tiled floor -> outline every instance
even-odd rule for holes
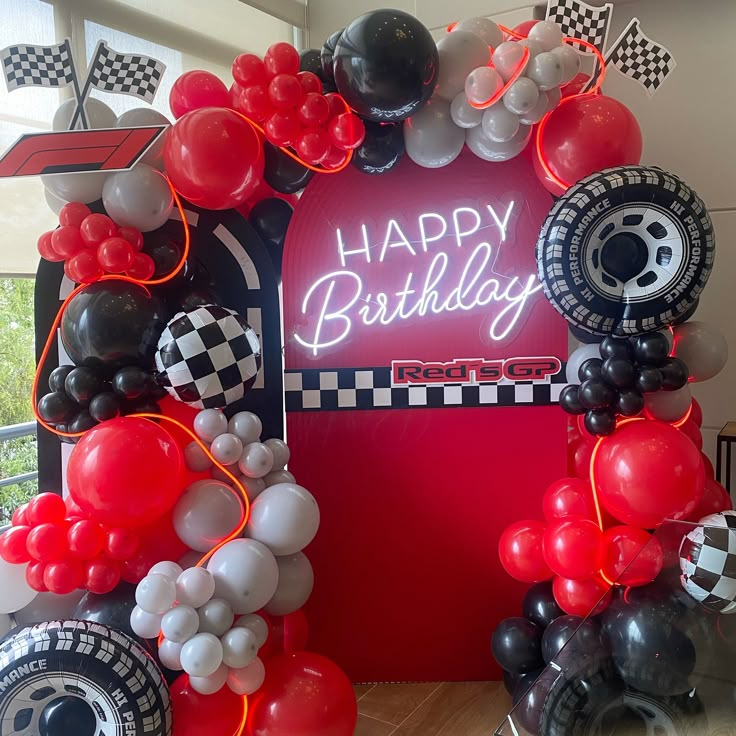
[[[510,699],[501,682],[461,682],[457,683],[436,683],[355,685],[359,715],[355,736],[490,736],[507,713],[511,705]]]

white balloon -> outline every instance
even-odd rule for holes
[[[243,668],[231,668],[227,678],[227,683],[231,690],[239,695],[249,695],[254,693],[262,686],[265,679],[265,667],[261,659],[256,657],[250,664]]]
[[[493,21],[484,17],[474,17],[457,22],[453,27],[452,32],[463,31],[469,32],[478,36],[489,46],[494,49],[503,42],[503,33],[497,24]]]
[[[507,41],[500,44],[493,53],[492,60],[494,67],[502,79],[504,83],[509,81],[513,75],[517,72],[524,56],[524,47],[517,42]]]
[[[146,576],[137,585],[135,595],[137,605],[143,610],[152,614],[163,614],[173,606],[177,597],[176,584],[172,579],[159,573],[154,573]]]
[[[550,52],[560,60],[563,68],[563,72],[561,84],[566,84],[572,80],[579,72],[581,63],[580,55],[571,45],[562,43],[562,45],[552,49]]]
[[[98,172],[88,172],[84,173],[64,174],[47,174],[40,177],[45,188],[55,197],[66,202],[79,202],[87,204],[97,201],[101,198],[104,185],[110,174]]]
[[[256,634],[250,629],[245,627],[235,627],[226,632],[221,638],[223,649],[223,661],[228,667],[239,668],[247,666],[257,655],[259,647],[258,647]]]
[[[492,98],[504,86],[504,81],[498,71],[485,65],[474,70],[467,77],[464,90],[467,99],[470,103],[483,104]]]
[[[4,638],[9,631],[15,626],[12,618],[7,614],[0,614],[0,639]]]
[[[165,638],[175,643],[184,643],[195,635],[199,631],[200,619],[198,613],[193,607],[187,605],[179,604],[164,614],[161,623],[161,631]]]
[[[198,437],[205,442],[211,442],[218,436],[228,431],[228,421],[224,414],[219,410],[215,409],[205,409],[197,413],[195,417],[193,425],[194,430]]]
[[[188,486],[179,498],[173,510],[173,526],[180,540],[190,548],[204,553],[211,549],[237,528],[242,510],[241,502],[235,492],[229,485],[217,480],[200,480]]]
[[[228,602],[219,598],[213,598],[198,609],[199,625],[199,632],[210,633],[220,637],[232,627],[235,618],[232,608]]]
[[[231,417],[227,425],[227,431],[234,434],[240,438],[244,446],[251,443],[259,441],[262,430],[262,423],[259,417],[251,412],[244,411],[237,413]]]
[[[534,58],[541,53],[544,53],[544,48],[539,42],[529,38],[525,38],[518,41],[518,45],[519,45],[528,49],[530,53],[529,60]]]
[[[0,613],[12,613],[27,606],[37,597],[37,592],[30,587],[26,580],[26,572],[27,564],[11,564],[0,558]]]
[[[63,207],[67,202],[63,200],[51,193],[48,189],[44,188],[44,197],[47,204],[49,208],[54,214],[58,215]]]
[[[405,123],[403,130],[406,153],[416,164],[426,168],[441,168],[455,160],[462,150],[464,143],[464,130],[454,124],[450,111],[450,102],[439,97],[434,97]]]
[[[559,25],[550,21],[540,21],[531,28],[528,34],[528,38],[538,42],[542,45],[545,51],[550,51],[563,43],[563,32]]]
[[[523,151],[531,136],[531,126],[520,125],[517,134],[509,141],[502,143],[494,142],[484,134],[481,127],[476,128],[466,131],[466,142],[471,151],[480,158],[488,161],[499,162],[509,160]]]
[[[178,563],[182,570],[186,570],[196,566],[201,558],[203,557],[202,553],[194,550],[189,550],[179,559]]]
[[[184,644],[180,653],[182,667],[187,674],[197,677],[207,677],[213,674],[221,666],[223,653],[221,641],[211,633],[198,633]]]
[[[521,77],[514,81],[503,96],[503,102],[508,110],[519,115],[523,115],[533,110],[538,101],[540,93],[536,84],[528,78]]]
[[[213,595],[215,591],[215,581],[209,570],[201,567],[191,567],[183,571],[176,581],[176,596],[179,603],[189,605],[194,608],[198,608],[208,601]]]
[[[130,616],[130,622],[131,628],[136,635],[146,639],[156,638],[160,634],[161,622],[164,615],[150,613],[144,610],[139,606],[136,605],[133,609]]]
[[[141,107],[126,111],[117,118],[116,127],[120,128],[135,127],[143,127],[157,125],[171,125],[170,121],[162,114],[152,108]],[[163,152],[166,137],[169,132],[168,127],[149,148],[140,161],[161,171],[164,169]]]
[[[71,619],[80,601],[85,594],[85,590],[76,590],[71,593],[62,595],[46,592],[41,592],[27,605],[13,614],[17,626],[56,620]]]
[[[671,391],[664,391],[662,390],[650,393],[644,394],[645,404],[645,413],[649,416],[655,419],[670,423],[682,419],[692,404],[692,394],[688,384],[679,389]]]
[[[278,471],[273,471],[265,476],[262,480],[264,481],[264,488],[281,483],[295,483],[296,481],[295,476],[287,470],[280,470]]]
[[[599,343],[590,343],[582,345],[574,350],[569,357],[566,366],[566,379],[568,384],[574,384],[579,385],[581,381],[578,375],[578,371],[581,365],[587,360],[593,358],[601,359]]]
[[[486,66],[490,59],[490,52],[489,45],[477,35],[467,31],[455,30],[451,33],[445,34],[437,44],[439,64],[435,94],[449,102],[464,89],[465,81],[469,73],[479,67]]]
[[[174,206],[173,196],[166,178],[157,170],[145,164],[139,163],[129,170],[113,173],[105,181],[102,192],[103,204],[107,213],[117,225],[134,227],[142,232],[150,232],[159,228],[167,222]]]
[[[156,573],[161,574],[170,579],[175,583],[178,576],[182,573],[183,569],[180,565],[172,561],[161,561],[152,566],[148,574]]]
[[[219,691],[225,684],[228,678],[230,669],[222,663],[213,674],[206,677],[202,677],[190,676],[189,680],[193,689],[203,695],[211,695]]]
[[[704,381],[714,377],[724,368],[728,359],[728,344],[722,333],[714,325],[700,321],[688,321],[674,327],[674,343],[673,356],[683,360],[689,370],[691,381],[696,382]]]
[[[213,464],[200,445],[196,442],[190,442],[184,449],[184,458],[187,468],[194,472],[202,472],[210,468]]]
[[[525,72],[527,77],[533,81],[538,87],[540,91],[546,91],[559,86],[562,82],[564,69],[562,60],[558,56],[548,52],[544,52],[530,60]]]
[[[183,644],[164,639],[159,645],[158,650],[159,659],[162,665],[167,668],[173,670],[182,670],[180,655]]]
[[[118,117],[113,110],[103,102],[95,98],[88,97],[85,102],[86,117],[89,128],[94,129],[114,128]],[[64,131],[68,130],[73,115],[77,107],[77,100],[71,99],[62,103],[55,113],[52,122],[52,131]],[[78,121],[76,127],[78,130],[81,126]]]
[[[272,471],[278,471],[284,469],[290,458],[290,451],[287,444],[283,440],[276,438],[272,438],[265,441],[264,444],[273,452],[274,461]]]
[[[268,487],[256,500],[252,506],[249,520],[246,530],[247,536],[264,544],[276,555],[281,556],[292,555],[306,547],[314,538],[319,527],[320,513],[316,500],[310,492],[298,484],[284,483]]]
[[[543,93],[546,97],[547,103],[547,112],[555,109],[559,104],[561,100],[561,92],[560,88],[554,88]],[[543,96],[540,92],[540,97]]]
[[[213,467],[211,471],[211,477],[215,480],[226,484],[229,486],[233,486],[233,480],[223,471],[216,467]],[[239,466],[236,464],[225,466],[226,470],[232,474],[236,479],[240,474]]]
[[[226,466],[236,464],[242,455],[243,449],[243,444],[239,437],[231,433],[225,433],[215,438],[211,445],[211,450],[212,454],[217,461]]]
[[[264,476],[272,470],[274,461],[274,457],[272,451],[264,444],[260,442],[252,442],[245,446],[238,464],[241,472],[248,477],[259,478]]]
[[[312,567],[308,559],[304,553],[300,552],[293,555],[276,558],[279,570],[279,582],[276,591],[264,610],[271,615],[283,616],[298,610],[306,603],[312,592],[314,584],[314,575]]]
[[[450,108],[450,112],[453,122],[461,128],[470,128],[475,127],[481,123],[484,110],[475,108],[470,104],[464,90],[453,99]]]
[[[482,129],[485,135],[495,142],[505,142],[511,140],[518,131],[520,123],[518,115],[510,112],[503,104],[497,103],[486,109],[483,115],[482,125]]]
[[[269,633],[269,628],[267,622],[260,616],[256,614],[247,614],[237,618],[233,625],[235,627],[241,627],[246,628],[253,632],[256,638],[256,645],[259,650],[266,643]]]
[[[540,92],[537,104],[527,113],[520,117],[520,122],[525,125],[532,125],[538,123],[544,116],[548,110],[548,93],[544,92]]]
[[[236,614],[252,613],[262,608],[274,596],[278,583],[278,566],[275,558],[269,549],[262,543],[253,539],[236,539],[229,542],[215,552],[208,563],[208,569],[215,579],[215,595],[227,601]]]
[[[266,479],[274,473],[270,473],[262,478],[250,478],[244,475],[239,475],[238,479],[245,489],[251,504],[266,487]],[[273,471],[278,474],[285,473],[288,471]]]

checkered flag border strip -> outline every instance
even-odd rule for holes
[[[549,0],[546,19],[556,23],[560,26],[565,36],[580,39],[591,43],[602,52],[605,47],[608,35],[613,8],[612,4],[608,3],[600,7],[594,7],[578,0]],[[585,52],[584,48],[578,51]]]
[[[47,87],[64,87],[74,82],[74,67],[69,39],[60,44],[52,46],[14,45],[7,47],[0,52],[0,57],[8,91],[14,90],[24,86],[31,85]]]
[[[110,48],[104,42],[100,42],[97,47],[89,73],[89,84],[99,90],[112,93],[131,95],[152,103],[166,67],[163,63],[148,56],[136,54],[122,54]]]
[[[387,367],[285,370],[285,404],[287,412],[341,410],[451,408],[505,406],[543,406],[557,404],[561,391],[567,383],[563,364],[561,372],[551,377],[551,382],[519,381],[515,382],[420,385],[392,385],[391,368]]]

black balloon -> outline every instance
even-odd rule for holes
[[[74,369],[74,365],[64,365],[56,368],[51,372],[48,383],[49,387],[52,392],[61,392],[65,391],[65,381],[68,374]]]
[[[631,359],[633,356],[633,349],[628,339],[624,338],[616,338],[611,336],[607,336],[601,341],[600,348],[600,353],[602,358],[627,358]]]
[[[84,410],[78,412],[68,425],[68,431],[71,433],[76,433],[85,432],[97,425],[98,423],[85,408]]]
[[[587,431],[596,436],[606,436],[612,434],[616,428],[616,423],[615,412],[611,409],[599,409],[586,412],[584,420],[584,424]]]
[[[320,50],[314,49],[306,49],[299,52],[300,62],[300,66],[299,71],[305,71],[313,73],[321,78],[322,78],[322,68],[320,56],[321,56]]]
[[[106,421],[115,418],[120,415],[120,399],[114,393],[107,391],[96,395],[91,401],[89,405],[89,412],[93,419],[99,422]]]
[[[114,392],[127,399],[135,399],[144,396],[148,391],[150,384],[150,377],[148,373],[136,366],[128,366],[117,371],[113,377],[112,383]]]
[[[145,245],[143,251],[151,257],[155,264],[154,278],[160,278],[172,272],[178,264],[182,255],[183,245],[162,233],[159,235],[147,236],[148,241]],[[179,280],[184,277],[184,269],[176,275],[173,280]]]
[[[557,659],[561,652],[565,661],[587,657],[604,657],[608,655],[600,624],[592,618],[585,619],[581,617],[570,615],[563,615],[554,620],[545,630],[542,641],[542,652],[545,663],[549,663]]]
[[[144,413],[153,414],[161,414],[161,407],[157,402],[149,398],[140,399],[124,403],[121,410],[121,415],[126,416],[132,414]]]
[[[136,605],[135,596],[136,585],[121,582],[113,591],[103,594],[86,593],[76,608],[72,618],[103,624],[119,630],[137,641],[142,641],[133,631],[130,624],[130,615]]]
[[[279,246],[283,246],[288,228],[293,212],[293,207],[285,200],[276,197],[263,199],[255,205],[250,212],[248,218],[249,222],[262,239],[273,242]]]
[[[40,736],[55,736],[65,734],[75,734],[75,736],[94,736],[97,732],[97,715],[92,705],[85,700],[75,695],[62,695],[55,698],[44,707],[40,714],[37,728]]]
[[[575,415],[583,414],[586,410],[580,402],[579,395],[579,385],[571,384],[562,389],[559,399],[559,403],[562,409],[567,413]]]
[[[65,422],[74,417],[78,409],[75,403],[62,391],[55,391],[41,397],[37,406],[38,412],[42,419],[48,423],[53,424],[57,424]]]
[[[559,675],[558,671],[550,668],[534,674],[534,679],[530,681],[532,675],[524,675],[515,688],[512,699],[514,706],[513,716],[529,734],[538,734],[544,705],[550,690]]]
[[[198,287],[189,287],[178,291],[169,298],[168,302],[172,307],[175,312],[183,311],[188,312],[205,305],[221,305],[222,301],[220,297],[209,287],[200,286]]]
[[[102,391],[103,385],[103,380],[98,371],[85,367],[77,367],[68,373],[65,383],[65,390],[68,396],[75,401],[82,407],[87,407],[94,396]]]
[[[503,683],[506,690],[509,695],[513,695],[515,688],[522,676],[514,673],[503,670]]]
[[[575,325],[569,325],[570,332],[575,339],[584,344],[588,344],[599,343],[601,337],[593,334]],[[554,200],[558,199],[553,196]]]
[[[168,312],[163,302],[141,286],[131,283],[111,280],[93,283],[87,286],[69,301],[61,322],[61,338],[67,353],[75,364],[91,367],[102,366],[112,370],[127,365],[135,364],[147,367],[152,364],[158,340],[167,322]]]
[[[504,620],[497,626],[492,637],[492,649],[494,657],[500,666],[505,670],[519,674],[524,674],[540,669],[544,666],[541,651],[542,629],[525,618],[519,617],[513,617]]]
[[[634,364],[628,358],[617,358],[613,357],[605,360],[601,368],[601,375],[604,381],[610,385],[619,389],[625,389],[633,386],[636,378],[636,372]]]
[[[363,173],[375,175],[385,173],[393,168],[401,158],[405,150],[403,132],[401,124],[379,123],[365,121],[365,137],[363,142],[353,153],[352,164]]]
[[[619,414],[629,417],[638,415],[643,410],[645,403],[644,398],[640,392],[635,389],[627,389],[619,392],[619,396],[615,408]]]
[[[293,194],[303,189],[312,178],[314,172],[295,161],[269,142],[264,142],[264,148],[265,160],[264,179],[271,188],[278,192],[286,194]]]
[[[660,369],[653,366],[641,366],[638,371],[636,382],[636,388],[642,393],[648,393],[657,391],[661,389],[663,385],[664,378]]]
[[[637,337],[634,341],[634,355],[636,360],[641,364],[659,366],[667,359],[670,349],[669,342],[664,334],[660,332],[652,332]]]
[[[601,373],[603,362],[600,358],[589,358],[581,364],[578,370],[578,377],[581,382],[589,379],[596,379],[601,377]]]
[[[348,104],[358,115],[369,120],[390,122],[410,118],[432,96],[437,80],[439,62],[437,48],[429,30],[415,17],[400,10],[377,10],[365,14],[353,21],[342,33],[336,46],[333,62],[334,75],[338,90]]]
[[[668,358],[660,367],[663,378],[662,388],[665,390],[676,390],[683,387],[688,383],[689,371],[685,363],[681,360],[677,358]]]
[[[325,81],[334,79],[334,70],[333,66],[334,56],[337,44],[343,34],[344,28],[331,34],[324,43],[320,52],[320,64],[322,72],[322,77]]]
[[[603,409],[611,406],[617,401],[617,394],[613,389],[601,380],[595,379],[589,379],[580,384],[578,395],[580,403],[585,409]]]
[[[553,620],[565,614],[554,599],[551,581],[544,581],[531,586],[524,597],[522,605],[522,611],[524,616],[544,630]]]
[[[521,699],[525,696],[535,682],[540,676],[544,670],[538,670],[517,676],[516,684],[512,693],[512,703],[515,707]]]

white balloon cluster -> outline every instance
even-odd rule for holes
[[[480,158],[491,161],[505,161],[521,153],[529,141],[533,125],[559,104],[561,97],[560,87],[573,79],[580,69],[580,57],[573,47],[563,43],[563,32],[557,24],[545,20],[533,26],[525,40],[504,40],[504,35],[498,25],[488,18],[474,18],[459,22],[438,42],[439,64],[438,80],[434,97],[403,126],[407,154],[417,164],[430,168],[445,166],[457,157],[465,144]],[[480,108],[501,91],[512,79],[523,61],[525,48],[530,53],[521,74],[495,103],[486,108]]]

